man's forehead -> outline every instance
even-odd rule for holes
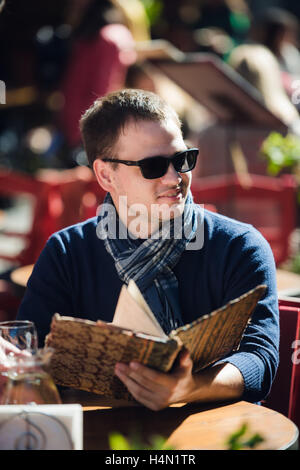
[[[119,135],[119,139],[122,139],[122,137],[130,137],[131,135],[143,133],[144,134],[149,134],[150,137],[155,135],[164,133],[167,134],[177,134],[182,135],[181,129],[175,119],[170,118],[162,120],[135,119],[129,119],[122,128]]]
[[[182,145],[183,139],[181,130],[176,121],[170,118],[170,119],[160,121],[140,120],[135,121],[131,120],[122,129],[114,147],[114,153],[117,155],[123,154],[136,151],[141,155],[145,152],[145,156],[148,156],[148,152],[152,153],[156,147],[158,152],[162,151],[165,146],[167,151],[167,147],[173,145]]]

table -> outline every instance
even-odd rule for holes
[[[277,274],[277,278],[278,290],[280,291],[293,288],[297,288],[300,289],[300,275],[295,273],[291,272],[281,269],[277,269],[276,274]]]
[[[70,390],[64,390],[61,394],[63,403],[79,403],[83,405],[84,419],[84,450],[109,450],[108,434],[115,431],[130,437],[137,433],[141,436],[141,441],[146,443],[150,436],[157,434],[167,439],[166,445],[178,450],[226,450],[226,440],[230,434],[239,429],[242,424],[247,423],[251,435],[257,432],[264,436],[264,441],[255,448],[259,450],[285,450],[298,449],[298,429],[294,423],[281,414],[268,408],[243,401],[224,404],[178,404],[157,412],[135,404],[130,404],[123,401],[111,400],[85,392]]]
[[[32,272],[34,266],[33,264],[31,265],[23,266],[15,269],[11,272],[10,277],[12,282],[17,285],[21,287],[25,288],[27,284],[27,282]]]

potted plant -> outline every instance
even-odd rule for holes
[[[276,176],[282,173],[287,172],[293,174],[298,184],[298,223],[297,223],[299,235],[300,235],[299,227],[300,223],[300,137],[289,133],[285,136],[277,132],[271,132],[267,138],[264,141],[261,147],[261,155],[267,162],[267,170],[269,175]],[[300,274],[300,250],[299,241],[298,242],[298,247],[294,256],[288,264],[287,268],[291,271]],[[299,290],[299,296],[300,294],[300,288]]]

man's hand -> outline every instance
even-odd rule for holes
[[[9,354],[11,354],[18,357],[27,356],[31,354],[29,352],[25,350],[21,350],[14,345],[8,341],[0,337],[0,370],[7,370],[8,367],[10,367],[10,363],[8,357]]]
[[[179,357],[179,362],[172,372],[168,373],[159,372],[144,366],[136,362],[132,362],[128,365],[117,363],[115,369],[115,373],[124,384],[135,399],[142,404],[153,410],[160,410],[174,403],[205,402],[232,400],[238,399],[242,396],[244,388],[244,381],[241,373],[238,368],[231,364],[226,362],[213,365],[195,374],[192,374],[192,366],[193,364],[188,351],[183,351]]]
[[[23,351],[19,349],[8,341],[7,341],[1,337],[0,338],[0,397],[2,393],[2,390],[6,382],[6,378],[2,373],[7,371],[10,367],[11,366],[11,362],[9,360],[9,355],[11,354],[16,357],[22,357],[30,355],[29,351],[23,350]]]
[[[115,368],[115,373],[124,384],[135,399],[142,404],[153,410],[159,410],[164,408],[171,404],[181,402],[185,402],[187,398],[194,389],[195,385],[194,377],[192,374],[192,368],[193,364],[188,351],[183,351],[180,356],[178,364],[171,373],[164,373],[156,371],[136,362],[132,362],[128,365],[122,363],[118,363]]]

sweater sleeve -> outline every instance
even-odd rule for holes
[[[26,291],[18,312],[17,318],[21,320],[30,320],[34,322],[37,328],[39,343],[39,347],[43,346],[45,337],[49,332],[51,321],[53,314],[57,312],[63,315],[70,315],[72,311],[72,288],[70,278],[70,274],[66,268],[67,260],[67,255],[65,247],[62,240],[58,234],[54,234],[48,241],[38,259],[28,282]]]
[[[279,313],[277,293],[276,270],[273,254],[269,245],[258,231],[250,229],[247,233],[237,238],[227,256],[227,270],[225,278],[225,290],[228,301],[240,295],[259,284],[267,284],[267,289],[265,295],[258,303],[245,332],[238,351],[231,354],[218,362],[228,362],[236,366],[240,371],[244,380],[244,388],[243,399],[253,402],[262,400],[269,392],[277,370],[279,358]],[[236,253],[242,253],[238,257]]]

